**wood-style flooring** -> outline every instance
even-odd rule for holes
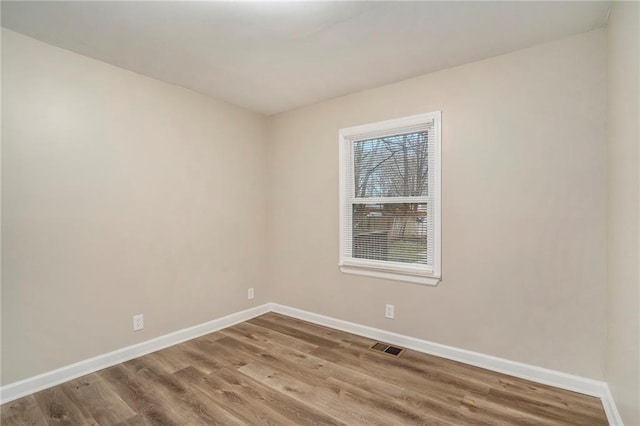
[[[607,425],[607,420],[599,399],[543,385],[409,350],[396,357],[370,350],[373,340],[272,313],[234,326],[100,371],[0,406],[1,425],[385,425]]]

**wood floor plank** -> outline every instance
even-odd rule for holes
[[[385,419],[388,423],[395,424],[400,424],[446,426],[452,426],[458,424],[453,420],[440,416],[438,412],[418,409],[414,406],[409,405],[398,399],[388,398],[383,395],[370,392],[352,384],[330,377],[327,381],[327,386],[340,396],[342,403],[346,405],[363,404],[371,409],[375,409],[379,413],[380,417]]]
[[[306,353],[318,348],[318,346],[314,344],[308,343],[262,326],[251,323],[245,322],[221,331],[221,335],[224,335],[224,331],[234,332],[237,334],[241,334],[250,339],[254,339],[262,341],[264,343],[275,343]]]
[[[533,404],[540,404],[548,406],[550,409],[555,410],[574,412],[579,412],[589,417],[602,419],[606,420],[600,399],[588,397],[579,393],[567,391],[513,377],[507,376],[499,379],[497,384],[493,385],[490,391],[490,395],[495,398],[507,399],[511,398],[518,399],[523,399]]]
[[[332,341],[337,344],[347,344],[365,346],[373,344],[373,340],[368,338],[349,333],[312,323],[302,320],[273,313],[268,313],[258,317],[273,324],[286,324],[290,327]]]
[[[226,335],[244,343],[250,344],[276,355],[278,359],[285,363],[282,367],[293,372],[301,368],[308,373],[315,374],[319,377],[324,378],[332,377],[357,386],[368,391],[381,394],[387,397],[397,397],[402,394],[403,388],[356,370],[344,367],[340,365],[295,349],[289,346],[283,346],[275,335],[280,333],[265,333],[261,327],[255,327],[249,334],[228,330]]]
[[[143,358],[155,360],[167,374],[172,374],[191,365],[183,358],[181,348],[170,347],[145,355]]]
[[[3,425],[108,425],[131,426],[169,425],[329,425],[333,426],[384,425],[501,426],[508,425],[565,426],[573,425],[600,426],[608,423],[599,399],[410,350],[397,357],[371,350],[371,339],[273,313],[269,313],[251,320],[103,370],[0,406],[0,418]]]
[[[69,425],[69,426],[82,424],[83,425],[98,425],[97,421],[90,416],[84,415],[81,411],[66,395],[63,390],[62,386],[57,386],[52,388],[38,392],[33,395],[39,406],[44,416],[45,421],[50,425]]]
[[[451,397],[451,392],[439,390],[434,394],[445,394],[448,398],[432,398],[425,393],[426,388],[422,388],[420,394],[409,392],[397,385],[381,380],[370,374],[365,365],[361,371],[351,368],[342,367],[339,363],[334,363],[278,345],[278,344],[261,334],[261,327],[254,327],[250,336],[229,328],[225,334],[255,345],[275,355],[288,363],[283,365],[273,363],[269,364],[282,370],[288,365],[292,366],[288,370],[295,374],[297,378],[304,377],[297,373],[297,368],[305,369],[305,376],[315,371],[323,378],[330,378],[339,380],[343,383],[350,383],[361,389],[397,402],[406,409],[425,410],[426,407],[432,412],[446,413],[445,418],[436,416],[430,420],[433,424],[438,418],[441,423],[446,423],[446,416],[454,420],[456,424],[475,424],[474,420],[466,417],[458,411],[458,406],[462,403],[464,395],[460,393],[457,397]],[[477,424],[490,424],[485,417],[482,423]],[[255,335],[266,337],[263,339],[256,339]],[[367,341],[364,347],[368,348],[371,342]]]
[[[93,418],[98,423],[102,425],[107,424],[117,424],[136,416],[136,412],[127,405],[103,380],[99,375],[88,375],[61,385],[61,388],[66,395],[79,409],[85,417]]]
[[[173,375],[166,375],[157,367],[151,359],[138,358],[124,364],[146,388],[152,388],[156,390],[155,397],[169,417],[178,419],[183,424],[232,425],[240,425],[244,423],[222,407],[218,401],[205,400],[195,393],[188,387],[183,386]]]
[[[250,377],[284,394],[305,404],[317,407],[329,415],[350,425],[388,425],[389,423],[367,407],[345,406],[341,404],[339,394],[325,386],[311,386],[285,373],[256,362],[243,366],[239,370]]]
[[[239,386],[256,400],[264,401],[270,406],[288,418],[296,425],[314,425],[347,426],[314,407],[302,403],[285,395],[274,391],[270,388],[237,371],[223,369],[216,373],[221,379],[234,386]]]
[[[209,360],[190,347],[194,344],[190,342],[186,342],[178,347],[170,347],[157,352],[146,355],[144,359],[152,360],[166,373],[171,374],[189,367],[195,367],[206,373],[210,373],[219,367],[216,363]]]
[[[607,425],[606,416],[601,413],[570,408],[566,406],[561,406],[553,405],[543,401],[511,393],[507,393],[497,389],[491,389],[488,395],[484,396],[487,400],[497,404],[502,407],[506,405],[513,407],[526,412],[532,413],[541,418],[549,419],[561,424],[586,425],[591,425],[595,426],[602,425]]]
[[[148,426],[153,424],[149,422],[144,419],[143,416],[137,415],[135,416],[130,418],[122,422],[118,423],[117,422],[117,426]]]
[[[37,402],[34,397],[31,395],[0,406],[0,424],[5,425],[22,425],[45,426],[47,425],[43,414]]]
[[[388,377],[388,380],[400,383],[415,382],[445,385],[452,389],[456,388],[462,391],[472,390],[477,393],[488,393],[490,386],[487,382],[473,375],[469,375],[457,370],[451,366],[444,368],[433,368],[425,363],[417,363],[406,360],[405,354],[413,351],[408,350],[401,356],[396,358],[383,353],[370,350],[356,349],[352,347],[346,347],[336,351],[329,351],[335,354],[339,354],[359,365],[364,365],[368,368],[373,368]],[[321,348],[312,354],[327,352],[326,348]]]
[[[375,341],[362,337],[353,335],[302,321],[296,319],[284,318],[279,321],[287,325],[287,328],[281,326],[279,330],[290,330],[294,325],[303,329],[305,333],[323,336],[339,334],[344,335],[340,338],[336,337],[331,337],[335,342],[341,344],[340,348],[337,352],[322,346],[321,352],[331,352],[352,355],[361,363],[365,361],[372,361],[377,364],[381,364],[408,369],[423,374],[428,374],[423,370],[417,370],[417,366],[426,364],[424,360],[420,363],[407,363],[402,361],[408,357],[404,354],[402,358],[391,358],[387,354],[383,354],[372,351],[363,351],[363,349],[371,346]],[[464,370],[459,376],[470,376],[466,379],[465,386],[474,386],[474,390],[478,392],[483,391],[488,392],[489,388],[485,380],[476,379],[474,374],[468,374]],[[268,321],[277,321],[275,314],[268,314],[259,318]],[[457,363],[446,360],[451,363],[443,370],[444,374],[448,374]],[[405,353],[414,355],[417,353],[409,350]],[[484,372],[487,370],[478,369]],[[450,379],[454,380],[455,376]],[[356,350],[353,346],[357,346]],[[431,359],[436,357],[428,357]]]
[[[253,356],[244,354],[227,347],[214,353],[202,353],[214,361],[218,361],[226,366],[208,375],[209,383],[214,376],[221,379],[234,387],[239,387],[253,398],[254,404],[258,401],[268,401],[269,405],[276,408],[284,415],[296,424],[301,425],[342,425],[342,423],[329,417],[314,407],[305,405],[281,393],[275,392],[270,388],[237,371],[242,366],[260,359]],[[198,350],[206,350],[206,342],[200,341],[198,345]],[[220,339],[223,346],[228,346],[226,340]]]
[[[405,361],[440,371],[447,371],[462,376],[468,377],[486,384],[494,391],[499,391],[509,394],[525,394],[529,398],[550,404],[556,407],[580,407],[581,410],[602,412],[602,407],[598,399],[592,398],[586,398],[580,394],[560,389],[523,379],[491,371],[470,365],[434,356],[429,356],[413,351],[406,351],[402,357]]]
[[[306,368],[302,363],[304,353],[299,352],[300,358],[296,354],[290,355],[279,349],[275,345],[267,350],[248,342],[229,336],[219,341],[224,344],[226,349],[230,351],[240,360],[246,364],[254,362],[260,362],[275,368],[294,374],[297,378],[310,384],[315,384],[318,379],[326,379],[328,376],[324,374],[317,368]]]
[[[374,394],[382,395],[380,401],[389,400],[398,397],[405,392],[402,388],[383,382],[372,376],[345,369],[321,359],[275,344],[262,343],[263,347],[254,346],[253,343],[261,344],[259,340],[246,337],[247,342],[242,343],[233,338],[217,340],[232,352],[234,357],[245,365],[257,362],[274,369],[276,372],[293,374],[302,384],[314,387],[318,385],[325,386],[326,380],[338,378],[343,380],[343,383],[355,383],[361,391],[360,397],[371,399]],[[396,410],[407,416],[411,416],[411,410],[407,404],[400,404]],[[428,416],[433,424],[446,424],[444,420],[436,423],[436,417],[432,416]],[[425,404],[423,400],[416,398],[417,403],[413,407],[419,407]],[[242,334],[227,333],[228,336],[235,336],[242,340]],[[262,352],[264,348],[269,348],[269,356],[265,357],[266,353]],[[417,414],[414,418],[421,418]],[[400,421],[396,417],[394,421]],[[406,418],[402,419],[406,423]]]
[[[248,321],[247,323],[259,325],[277,331],[281,332],[281,333],[311,344],[324,347],[334,347],[338,345],[338,341],[319,336],[299,329],[294,325],[290,325],[285,322],[279,321],[273,321],[271,316],[266,317],[261,315],[260,317],[254,318]]]
[[[266,405],[256,401],[250,401],[245,392],[232,386],[218,378],[218,372],[210,375],[191,367],[189,367],[174,374],[174,376],[187,386],[209,398],[218,401],[223,408],[238,418],[242,423],[247,424],[275,425],[283,422],[284,417]],[[246,409],[251,406],[251,410]]]
[[[256,390],[241,385],[240,372],[224,368],[209,375],[207,375],[191,367],[176,373],[176,376],[189,385],[211,398],[221,401],[221,405],[227,410],[232,413],[246,424],[267,425],[276,425],[289,424],[291,420],[276,410],[265,400],[256,397]],[[234,378],[230,380],[222,380],[221,375]]]
[[[98,373],[113,390],[118,393],[127,404],[139,414],[137,420],[144,421],[144,424],[157,425],[179,425],[179,419],[170,417],[170,413],[167,413],[162,405],[162,401],[158,401],[153,388],[147,389],[145,385],[138,380],[123,364],[120,364],[98,372]]]
[[[376,358],[367,358],[365,355],[361,356],[351,353],[332,351],[325,348],[320,348],[311,353],[312,355],[349,368],[362,373],[377,377],[384,381],[400,387],[407,388],[421,389],[425,392],[436,395],[440,394],[455,397],[455,399],[462,398],[469,389],[464,386],[464,383],[452,383],[448,380],[443,382],[436,376],[431,376],[420,371],[415,372],[392,364],[390,366],[384,358],[377,359],[386,355],[376,354]],[[488,392],[489,388],[486,386],[479,387],[473,386],[479,393],[484,392]]]
[[[488,399],[483,395],[475,395],[472,393],[466,395],[461,408],[475,413],[480,412],[501,420],[505,424],[514,424],[526,426],[555,426],[563,423],[552,419],[534,414],[527,410],[521,410],[514,406],[505,406],[494,402]]]
[[[584,421],[602,421],[603,410],[597,399],[595,403],[585,403],[584,396],[525,380],[493,372],[461,363],[433,356],[427,358],[422,354],[411,351],[406,351],[402,358],[417,364],[426,365],[430,364],[444,371],[455,371],[464,376],[475,377],[482,382],[490,384],[492,397],[499,395],[503,398],[526,391],[527,396],[522,398],[536,400],[542,405],[549,405],[561,410],[568,406],[577,407],[585,414]],[[363,347],[375,343],[370,339],[346,333],[293,318],[279,316],[273,312],[260,317],[268,321],[281,321],[292,327],[295,327],[306,332],[336,341],[343,345]]]
[[[415,377],[405,372],[389,372],[386,368],[361,362],[356,359],[347,358],[338,353],[331,352],[330,354],[320,354],[323,358],[332,359],[338,364],[347,365],[350,369],[382,379],[397,386],[404,386],[403,392],[397,396],[396,401],[409,406],[435,413],[439,413],[450,419],[454,420],[456,424],[475,425],[501,424],[497,421],[493,422],[491,418],[479,413],[471,415],[459,410],[468,391],[455,386],[435,381],[430,381]]]

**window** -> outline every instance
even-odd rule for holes
[[[340,267],[343,272],[423,284],[436,285],[440,280],[440,135],[441,112],[434,112],[404,118],[341,129],[339,133],[340,153]]]

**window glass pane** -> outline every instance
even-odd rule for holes
[[[354,204],[352,214],[353,239],[352,246],[352,257],[373,260],[428,264],[427,239],[427,203],[388,203],[386,204]]]
[[[428,195],[427,177],[428,173],[428,131],[423,131],[353,142],[355,196],[360,198],[371,197],[390,197],[423,196]]]

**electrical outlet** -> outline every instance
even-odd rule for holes
[[[144,319],[143,314],[141,314],[133,316],[133,331],[138,331],[143,329],[144,327]]]
[[[254,299],[254,288],[249,288],[248,291],[248,298],[249,300]]]
[[[389,319],[394,319],[395,313],[395,309],[394,305],[390,304],[386,304],[385,313],[385,317]]]

